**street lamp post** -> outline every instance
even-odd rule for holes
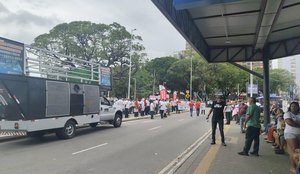
[[[134,81],[134,86],[135,84],[134,89],[134,101],[136,98],[136,78],[132,78]]]
[[[130,45],[130,51],[129,56],[130,60],[129,65],[129,72],[128,87],[128,93],[127,98],[130,99],[130,88],[131,78],[131,74],[132,60],[131,61],[132,55],[132,46],[133,34],[132,33],[137,29],[131,29],[131,33],[130,34],[131,34]]]
[[[190,102],[192,99],[192,58],[194,57],[191,57],[191,65],[190,78]]]

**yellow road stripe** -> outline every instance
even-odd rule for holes
[[[220,138],[217,138],[216,145],[212,145],[210,149],[204,157],[194,172],[194,174],[205,174],[207,173],[210,166],[212,162],[215,158],[218,151],[221,145],[220,141],[218,139]],[[230,125],[229,125],[224,126],[224,134],[226,135],[230,127]],[[216,131],[218,131],[217,129]],[[226,136],[225,137],[226,139]]]

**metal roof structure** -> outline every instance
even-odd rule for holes
[[[195,50],[209,63],[228,62],[246,71],[264,79],[264,123],[266,127],[270,121],[269,67],[269,60],[300,54],[300,15],[297,14],[300,12],[300,0],[151,0]],[[235,63],[236,62],[246,62],[249,61],[263,61],[263,76]]]
[[[182,35],[203,58],[209,63],[226,62],[259,61],[263,61],[263,58],[274,59],[294,55],[300,53],[300,15],[297,14],[300,10],[300,0],[151,0]]]

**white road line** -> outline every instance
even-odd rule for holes
[[[159,126],[149,129],[148,130],[150,131],[161,128],[161,126]]]
[[[86,151],[94,149],[100,147],[107,145],[109,143],[104,143],[102,144],[88,148],[83,150],[72,153],[72,155],[75,155]]]
[[[203,135],[197,140],[189,147],[177,157],[172,161],[164,168],[157,174],[171,174],[175,173],[178,168],[196,151],[200,146],[211,134],[211,129]]]
[[[184,120],[185,119],[179,119],[181,120],[177,120],[180,122]]]

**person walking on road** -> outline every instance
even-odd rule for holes
[[[196,114],[198,117],[200,113],[200,101],[197,100],[195,104]]]
[[[168,116],[166,116],[167,105],[166,107],[167,103],[163,100],[161,100],[160,102],[159,100],[160,110],[161,119],[165,119],[163,118]]]
[[[150,101],[150,111],[151,119],[154,119],[155,107],[155,105],[153,101]]]
[[[194,103],[192,99],[189,103],[190,113],[191,118],[193,115],[193,113]]]
[[[201,113],[201,115],[205,115],[206,106],[205,101],[202,101],[200,105]]]
[[[259,137],[261,128],[260,121],[260,110],[259,106],[256,105],[256,98],[252,97],[248,99],[250,100],[249,101],[250,105],[247,110],[246,115],[246,119],[244,124],[244,128],[246,128],[245,144],[243,150],[243,151],[237,153],[240,155],[249,156],[249,154],[248,153],[251,147],[252,142],[254,139],[253,151],[249,153],[256,156],[259,156],[258,151],[259,153]]]
[[[224,107],[226,106],[225,102],[220,99],[220,96],[217,96],[216,99],[211,106],[211,108],[208,115],[206,119],[208,120],[210,116],[210,115],[213,111],[213,115],[211,120],[212,126],[212,140],[211,145],[212,145],[216,144],[215,140],[216,128],[217,124],[218,124],[221,137],[222,145],[225,146],[226,146],[224,134],[224,129],[223,131],[224,125]]]
[[[134,103],[134,117],[138,117],[139,109],[139,103],[137,98]]]
[[[124,109],[125,118],[128,118],[129,116],[129,111],[130,105],[129,101],[130,103],[129,99],[127,99],[123,102],[124,106],[125,110]]]

